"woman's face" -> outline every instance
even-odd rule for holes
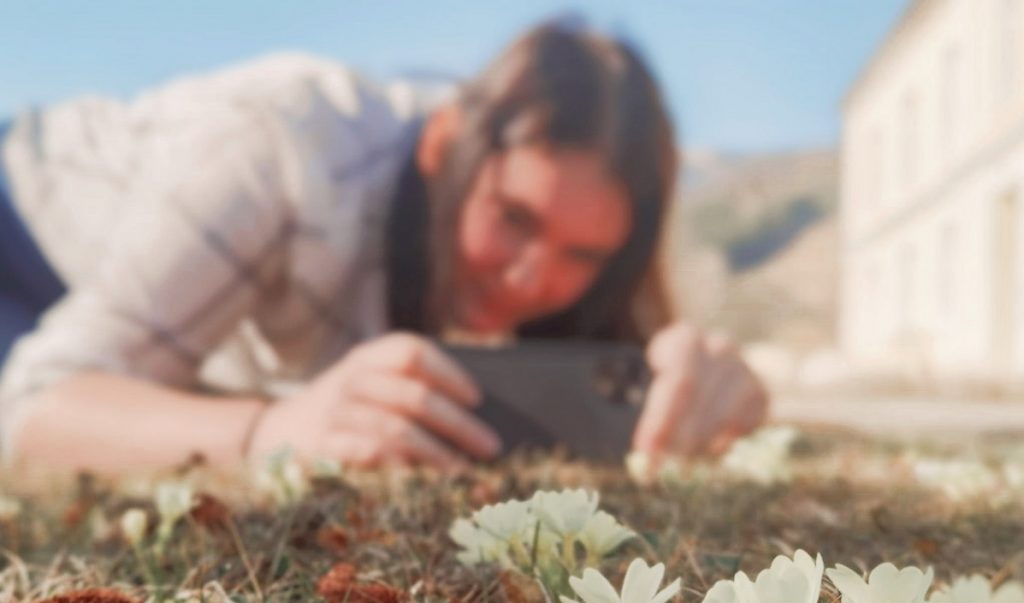
[[[581,150],[554,149],[540,145],[524,145],[493,156],[485,161],[463,206],[457,233],[453,299],[454,320],[459,327],[481,333],[509,333],[523,323],[565,308],[581,298],[609,258],[624,244],[631,230],[631,217],[625,191],[608,177],[597,154]]]

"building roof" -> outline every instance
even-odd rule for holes
[[[891,53],[905,33],[928,10],[929,10],[944,0],[910,0],[907,8],[897,22],[888,32],[876,50],[861,69],[844,96],[841,105],[844,110],[847,108],[857,94],[871,79],[882,63],[882,59]]]

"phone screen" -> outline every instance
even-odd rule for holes
[[[642,348],[629,344],[594,342],[559,342],[527,341],[500,347],[477,347],[461,345],[441,345],[444,349],[470,373],[484,392],[484,402],[476,413],[498,431],[506,450],[518,448],[550,448],[563,444],[573,456],[594,460],[619,462],[628,451],[650,379]]]

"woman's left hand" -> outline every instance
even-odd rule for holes
[[[726,337],[715,335],[706,336],[688,324],[676,323],[657,333],[647,346],[647,359],[653,374],[642,414],[633,436],[633,449],[655,459],[670,455],[718,454],[725,451],[734,440],[756,429],[764,421],[768,406],[768,395],[762,384],[745,363],[734,345]]]

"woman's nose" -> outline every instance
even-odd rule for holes
[[[514,262],[509,265],[505,277],[509,290],[517,292],[517,297],[522,299],[535,300],[543,296],[547,290],[551,272],[550,268],[551,264],[550,253],[542,244],[531,244],[524,248]]]

